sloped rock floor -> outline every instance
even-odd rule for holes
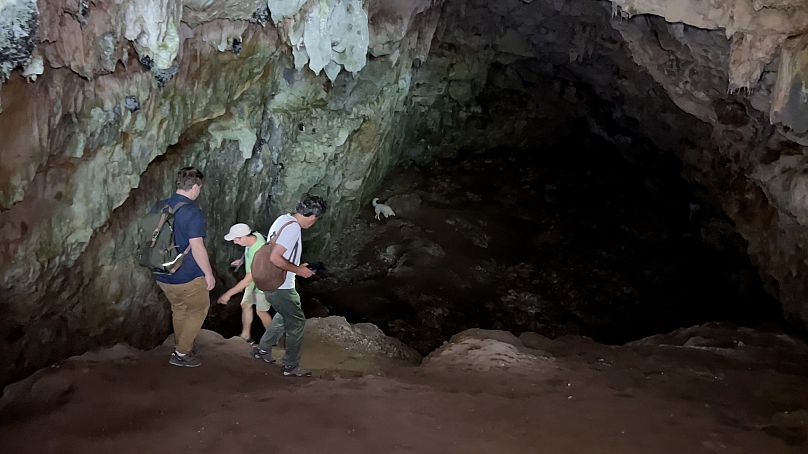
[[[720,325],[706,325],[644,340],[632,346],[609,347],[575,335],[552,340],[534,333],[525,333],[518,339],[508,332],[472,330],[460,334],[417,365],[374,353],[363,346],[353,348],[322,340],[329,336],[311,336],[304,351],[303,364],[316,372],[311,379],[282,378],[279,368],[248,358],[246,345],[239,338],[226,339],[204,330],[196,345],[205,364],[196,370],[167,365],[170,346],[142,352],[121,345],[64,361],[6,389],[0,405],[0,438],[5,453],[182,452],[462,453],[586,452],[621,453],[792,453],[805,452],[808,435],[808,347],[790,337]]]

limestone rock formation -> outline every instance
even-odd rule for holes
[[[199,165],[209,178],[201,202],[208,216],[211,259],[219,267],[232,252],[216,241],[229,224],[241,220],[261,228],[306,190],[325,195],[337,209],[311,232],[312,253],[322,249],[375,190],[376,183],[401,159],[423,159],[468,147],[523,146],[551,140],[555,129],[576,118],[635,157],[652,146],[676,155],[683,162],[685,177],[705,187],[713,204],[725,210],[748,243],[749,254],[793,321],[808,321],[806,186],[803,175],[808,127],[806,112],[806,3],[800,0],[624,0],[522,1],[399,0],[394,2],[341,0],[136,0],[56,1],[11,0],[0,2],[0,178],[0,277],[4,316],[0,322],[0,383],[5,383],[59,358],[123,340],[139,346],[153,345],[167,334],[167,311],[147,273],[137,268],[133,256],[138,236],[134,222],[157,198],[170,192],[173,171],[187,164]]]
[[[712,128],[711,141],[717,148],[717,153],[700,157],[686,155],[683,160],[697,167],[712,162],[722,161],[730,166],[724,183],[717,183],[716,171],[706,172],[697,179],[706,186],[710,186],[749,243],[749,253],[769,278],[789,317],[808,321],[808,308],[803,302],[807,288],[802,278],[808,270],[801,258],[805,251],[806,233],[799,214],[804,208],[804,190],[800,185],[803,147],[807,144],[808,76],[806,38],[808,31],[808,4],[799,0],[725,0],[716,2],[637,0],[614,0],[615,12],[621,19],[640,14],[651,14],[663,17],[672,39],[666,42],[645,39],[647,32],[636,28],[637,20],[622,21],[618,28],[631,47],[632,58],[649,72],[681,109],[708,123]],[[672,61],[680,68],[689,66],[687,60],[698,64],[689,71],[665,70]],[[714,36],[709,42],[697,37],[717,33],[727,36],[726,41]],[[722,92],[733,92],[745,88],[732,102]],[[676,47],[690,53],[689,59],[683,59]],[[717,32],[690,31],[688,25]]]
[[[314,232],[311,251],[328,241],[331,228],[358,206],[396,160],[404,132],[394,127],[407,99],[414,55],[427,49],[438,17],[407,19],[412,25],[396,44],[398,60],[380,59],[370,63],[358,74],[343,73],[333,81],[308,69],[296,70],[281,28],[268,23],[263,2],[232,2],[234,9],[220,2],[147,0],[135,2],[100,1],[78,5],[68,0],[43,4],[30,20],[41,23],[35,51],[44,59],[45,72],[31,85],[12,73],[2,88],[3,105],[0,198],[3,233],[0,271],[6,315],[0,325],[4,337],[0,351],[4,383],[47,363],[95,346],[123,340],[143,347],[166,335],[167,312],[148,274],[138,269],[133,257],[139,240],[135,220],[158,198],[172,191],[172,176],[178,167],[193,164],[203,168],[209,179],[201,203],[207,215],[212,261],[224,263],[227,244],[216,244],[221,229],[238,218],[264,230],[275,214],[290,209],[301,193],[311,191],[327,196],[332,205],[343,208]],[[9,69],[25,64],[33,49],[19,41],[20,57],[2,59]],[[366,64],[344,56],[334,57],[353,72]],[[352,14],[367,14],[366,6],[356,3]]]
[[[424,361],[424,367],[428,369],[434,369],[457,368],[461,370],[471,370],[485,372],[495,370],[522,373],[539,374],[555,368],[554,359],[545,353],[525,347],[519,339],[507,332],[475,329],[470,329],[453,336],[451,340],[440,348],[430,354]]]
[[[421,357],[415,350],[405,345],[398,340],[387,336],[375,325],[368,323],[349,324],[344,317],[331,316],[323,318],[315,318],[307,320],[305,338],[309,341],[323,345],[336,346],[342,350],[341,354],[347,358],[358,359],[372,358],[377,361],[387,360],[413,364],[419,364]]]
[[[11,0],[0,3],[0,28],[3,32],[0,36],[0,82],[4,82],[12,71],[19,66],[27,64],[36,45],[36,37],[38,25],[38,10],[36,0]]]

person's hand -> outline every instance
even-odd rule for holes
[[[231,267],[236,268],[240,267],[243,263],[243,258],[239,258],[239,259],[232,261],[230,264]]]
[[[204,278],[205,278],[206,286],[208,291],[211,291],[215,286],[215,280],[212,274],[206,274]]]
[[[218,298],[217,301],[218,304],[227,305],[230,299],[230,295],[229,295],[226,293],[225,293]]]
[[[307,267],[308,263],[304,263],[299,266],[299,269],[297,273],[295,273],[296,275],[304,278],[308,278],[314,275],[314,271],[313,271]]]

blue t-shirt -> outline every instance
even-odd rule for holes
[[[189,203],[178,210],[174,216],[174,231],[176,244],[180,251],[185,251],[189,244],[189,240],[193,238],[204,238],[206,234],[206,223],[203,213],[196,203],[187,197],[174,193],[171,197],[158,203],[158,207],[168,204],[173,206],[180,202]],[[205,275],[189,250],[177,272],[171,275],[155,274],[156,280],[167,284],[183,284]]]

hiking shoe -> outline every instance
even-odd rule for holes
[[[267,363],[271,364],[276,362],[276,360],[272,358],[271,352],[263,349],[256,345],[252,345],[252,354],[253,358],[262,360]]]
[[[251,337],[247,337],[249,338],[242,338],[246,343],[250,345],[254,345],[258,343]]]
[[[169,364],[182,367],[196,367],[201,366],[202,363],[200,359],[190,354],[180,356],[177,352],[173,352],[170,357]]]
[[[283,376],[307,377],[311,377],[311,372],[298,366],[283,366],[282,370]]]

